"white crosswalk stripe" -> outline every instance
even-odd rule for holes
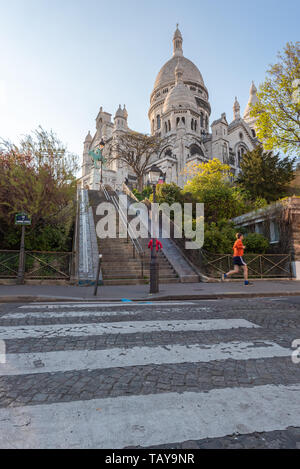
[[[124,334],[143,333],[167,331],[173,332],[178,331],[197,331],[214,330],[238,328],[257,328],[260,327],[244,319],[213,319],[211,320],[195,320],[139,321],[107,323],[78,324],[58,325],[50,325],[34,326],[0,327],[0,339],[4,340],[26,338],[61,337],[73,337],[97,335],[112,334]]]
[[[142,311],[138,309],[132,310],[128,309],[127,305],[127,309],[107,310],[105,308],[101,311],[93,310],[91,311],[90,309],[83,311],[42,311],[28,311],[20,313],[16,312],[11,312],[3,315],[2,318],[5,319],[29,319],[27,318],[39,319],[48,318],[46,319],[69,318],[74,317],[78,318],[90,316],[91,317],[119,316],[125,315],[134,316],[140,314]],[[161,312],[165,314],[170,312],[174,313],[178,313],[183,310],[179,307],[166,308]],[[211,309],[206,307],[204,308],[200,308],[197,310],[199,313],[206,312]]]
[[[152,305],[150,307],[171,306],[178,305],[182,305],[182,303],[176,302],[138,302],[128,301],[130,302],[124,301],[126,302],[117,302],[107,303],[109,302],[101,303],[97,302],[93,303],[82,303],[78,302],[74,303],[48,304],[44,303],[25,305],[19,307],[19,309],[57,309],[74,308],[72,309],[79,308],[86,308],[84,309],[99,307],[104,308],[109,307],[122,306],[139,307]],[[184,305],[192,305],[195,303],[189,302],[185,302]]]
[[[0,396],[7,383],[1,388],[1,380],[16,378],[18,386],[22,376],[38,380],[46,376],[49,383],[68,371],[69,377],[79,371],[88,375],[91,370],[97,371],[121,368],[129,370],[133,367],[174,365],[182,366],[214,362],[225,363],[229,360],[243,362],[285,358],[291,356],[292,350],[267,339],[232,340],[230,334],[239,331],[247,332],[264,331],[259,325],[241,317],[217,319],[212,317],[208,319],[171,319],[147,320],[147,311],[141,320],[133,320],[138,311],[135,304],[123,302],[119,311],[115,302],[107,311],[107,304],[51,304],[25,305],[2,316],[0,320],[15,319],[18,325],[0,325],[0,339],[13,344],[18,340],[38,344],[40,339],[52,339],[48,343],[53,350],[36,352],[6,353],[6,362],[0,365]],[[64,403],[59,400],[39,405],[21,404],[0,409],[0,448],[122,448],[128,446],[149,446],[188,440],[223,437],[227,435],[280,430],[300,426],[300,383],[289,385],[258,385],[215,388],[205,391],[162,392],[153,390],[151,394],[126,395],[126,387],[120,387],[120,394],[115,397],[91,398],[81,398]],[[120,336],[123,341],[125,334],[156,335],[163,333],[199,333],[210,334],[214,331],[218,331],[228,338],[224,341],[206,344],[200,343],[172,343],[167,344],[157,342],[150,346],[136,346],[133,339],[125,346],[107,346],[102,344],[99,350],[85,345],[65,350],[56,349],[56,339],[73,338],[75,346],[78,340],[98,336]],[[155,310],[170,315],[182,311],[182,318],[186,315],[178,302],[155,303]],[[63,324],[24,325],[25,319],[50,320],[54,323],[57,318],[63,318]],[[120,315],[133,315],[131,322],[125,317],[114,323],[108,318]],[[211,310],[207,307],[189,303],[198,312]],[[87,320],[81,323],[67,322],[73,318],[83,318]],[[31,393],[31,386],[27,385],[25,394]],[[92,318],[98,318],[99,322],[87,322]],[[100,322],[105,315],[106,321]]]
[[[237,433],[247,433],[277,430],[283,430],[291,426],[298,426],[300,417],[300,385],[282,386],[267,385],[250,388],[235,388],[215,389],[206,393],[198,393],[186,392],[182,394],[171,393],[141,396],[130,396],[65,403],[20,407],[0,410],[1,431],[0,436],[0,447],[11,448],[122,448],[126,446],[143,446],[161,444],[165,442],[181,441],[205,438],[220,437]],[[274,405],[280,408],[281,412],[274,412]]]
[[[273,357],[283,357],[292,355],[290,350],[268,341],[258,345],[252,342],[235,342],[215,344],[210,346],[192,345],[187,346],[175,345],[152,347],[119,348],[107,350],[61,351],[42,353],[7,354],[6,363],[0,366],[0,376],[64,371],[88,369],[102,369],[115,367],[134,366],[151,364],[194,363],[228,359],[243,360]],[[34,366],[37,361],[39,366]]]

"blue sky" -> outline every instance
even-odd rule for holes
[[[29,132],[40,125],[47,129],[53,129],[71,150],[81,155],[83,141],[88,131],[94,132],[96,116],[101,105],[114,115],[119,103],[126,104],[129,114],[129,127],[142,132],[149,132],[148,112],[150,95],[158,70],[172,56],[172,37],[178,21],[183,35],[183,53],[199,67],[209,92],[212,111],[210,123],[224,111],[232,121],[232,108],[235,95],[239,100],[243,111],[247,103],[251,79],[258,85],[264,78],[269,64],[274,62],[278,51],[282,50],[287,41],[299,40],[300,4],[298,0],[254,0],[247,2],[243,0],[106,0],[0,0],[0,136],[16,141],[19,136]]]

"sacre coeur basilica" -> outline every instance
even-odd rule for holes
[[[257,89],[252,81],[250,89],[249,100],[242,117],[239,103],[236,97],[233,106],[233,121],[229,123],[224,112],[219,118],[210,124],[211,107],[209,101],[209,92],[205,85],[202,75],[197,66],[183,55],[183,37],[177,25],[173,38],[173,57],[165,63],[157,75],[150,98],[150,105],[148,113],[152,135],[158,135],[163,141],[159,154],[154,154],[149,164],[149,168],[153,163],[161,169],[166,183],[173,182],[183,188],[187,178],[184,168],[189,164],[206,162],[213,158],[217,158],[222,162],[230,165],[233,176],[237,175],[240,170],[240,164],[243,153],[254,148],[257,144],[255,128],[255,119],[250,116],[250,106],[257,102]],[[106,143],[102,155],[108,160],[102,169],[102,182],[117,190],[122,189],[124,181],[131,187],[135,187],[136,177],[133,171],[126,163],[115,158],[109,161],[109,156],[115,147],[113,143],[125,132],[132,130],[128,126],[128,114],[125,106],[120,105],[112,121],[112,115],[101,107],[96,119],[96,131],[93,137],[89,131],[84,142],[84,146],[82,166],[82,175],[80,182],[82,188],[99,189],[100,185],[100,172],[95,166],[89,152],[97,148],[102,140]]]

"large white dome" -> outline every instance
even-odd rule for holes
[[[154,86],[154,90],[155,90],[171,83],[174,83],[175,71],[176,66],[179,64],[183,71],[183,82],[192,82],[204,86],[203,78],[199,70],[195,64],[191,61],[183,56],[176,55],[171,58],[161,69],[158,74]]]

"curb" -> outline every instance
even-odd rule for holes
[[[179,295],[165,295],[154,297],[132,298],[127,300],[135,302],[156,301],[200,300],[204,300],[238,298],[254,298],[277,297],[300,296],[300,291],[298,292],[272,292],[242,293],[236,292],[227,293],[205,294]],[[118,302],[122,301],[122,298],[102,298],[98,296],[94,298],[70,297],[23,296],[0,296],[0,303],[18,303],[41,302],[87,302],[85,303],[94,302]]]

